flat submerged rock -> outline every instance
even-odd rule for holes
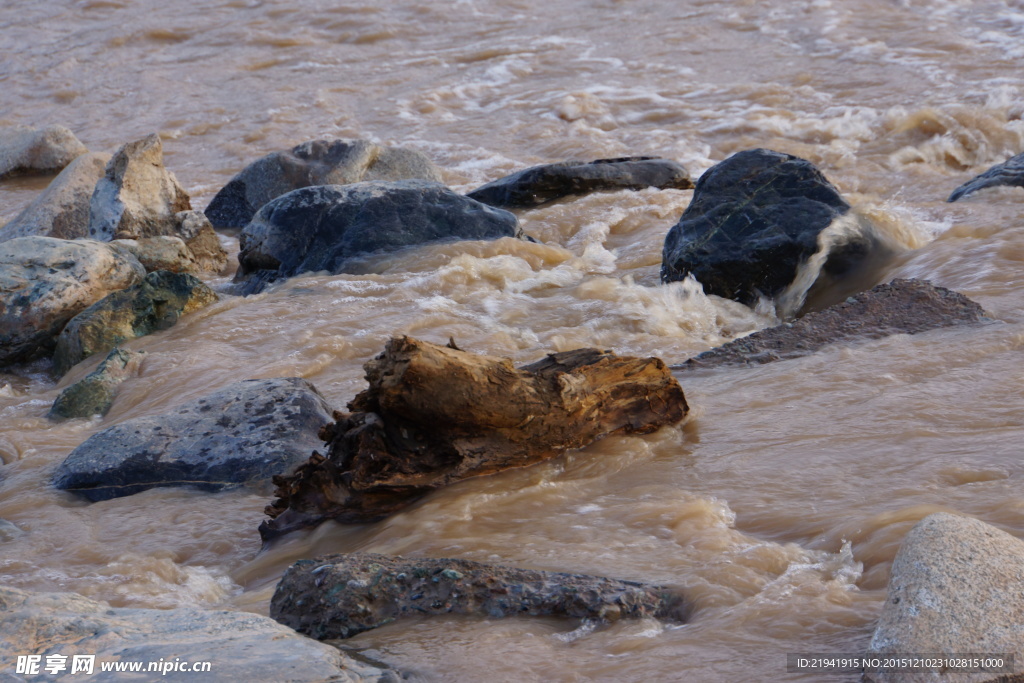
[[[979,305],[957,292],[933,285],[925,280],[897,279],[887,284],[880,285],[821,311],[809,313],[798,320],[759,331],[698,355],[675,368],[694,369],[733,365],[755,365],[808,355],[829,344],[847,341],[872,339],[900,333],[913,334],[944,327],[979,323],[985,320],[984,311]]]
[[[272,598],[270,615],[278,621],[316,639],[346,638],[408,616],[462,614],[493,618],[509,616],[554,616],[605,621],[627,618],[655,617],[684,622],[689,611],[678,590],[595,576],[513,568],[464,560],[407,558],[366,553],[351,553],[298,561],[285,573]]]
[[[313,385],[300,377],[242,381],[159,416],[135,418],[98,432],[75,449],[56,470],[53,481],[56,488],[77,493],[94,502],[134,494],[153,487],[192,485],[211,492],[251,482],[259,484],[305,460],[322,443],[317,435],[320,428],[330,421],[331,409]]]

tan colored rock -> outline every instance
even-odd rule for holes
[[[0,244],[0,365],[27,360],[49,353],[55,347],[57,337],[69,320],[88,307],[111,293],[136,284],[145,276],[145,270],[135,257],[124,250],[104,243],[88,240],[61,240],[56,238],[32,236],[13,239]]]
[[[91,199],[89,230],[89,237],[100,240],[127,238],[137,239],[143,237],[176,234],[178,224],[174,214],[191,209],[190,198],[173,175],[164,166],[161,139],[154,134],[140,140],[123,145],[114,155],[105,170],[105,175],[97,184]]]
[[[157,236],[144,238],[136,240],[128,239],[114,240],[111,244],[124,248],[135,256],[145,268],[147,272],[162,270],[178,273],[186,273],[195,274],[201,271],[191,251],[182,239],[172,236]]]
[[[885,605],[869,647],[870,654],[1014,654],[1018,668],[1024,660],[1024,542],[996,528],[975,519],[940,512],[924,518],[906,536],[894,561]],[[1019,677],[1001,678],[1001,673],[915,673],[903,671],[869,671],[862,676],[865,683],[986,683],[1002,680],[1019,680]]]
[[[337,649],[305,637],[267,617],[249,613],[194,608],[160,609],[119,608],[72,593],[32,593],[0,586],[0,679],[16,681],[47,681],[51,682],[143,680],[194,681],[217,683],[244,681],[268,681],[354,683],[387,683],[403,680],[397,672],[356,661]],[[152,671],[141,674],[101,673],[101,663],[125,661],[172,663],[177,660],[190,663],[211,662],[209,672]],[[93,674],[70,673],[71,667],[55,676],[44,670],[47,655],[65,655],[69,665],[74,655],[95,655]],[[19,655],[42,655],[39,675],[13,677]]]
[[[25,210],[0,229],[0,242],[19,237],[36,235],[68,239],[85,238],[88,233],[91,197],[97,183],[103,176],[111,155],[97,152],[84,154],[73,160]]]
[[[70,130],[62,126],[53,125],[43,128],[35,128],[28,126],[0,127],[0,179],[19,175],[57,173],[77,157],[88,152],[87,148],[80,142]]]
[[[177,235],[185,242],[193,256],[200,271],[204,272],[221,273],[225,268],[228,260],[227,252],[222,245],[210,221],[203,212],[195,211],[184,211],[176,214],[177,228]]]

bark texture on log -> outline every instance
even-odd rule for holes
[[[583,349],[559,353],[518,369],[507,359],[474,354],[402,336],[388,341],[384,353],[365,365],[369,387],[347,405],[351,413],[335,412],[335,422],[325,426],[320,435],[327,444],[327,457],[316,453],[290,476],[275,477],[279,499],[265,510],[273,519],[259,527],[263,540],[331,518],[348,523],[375,521],[407,505],[429,491],[463,479],[536,463],[612,434],[644,434],[681,421],[688,409],[682,390],[661,359],[620,357],[606,351]]]
[[[604,622],[650,617],[685,623],[691,607],[678,589],[595,576],[514,568],[456,559],[428,559],[393,557],[367,553],[351,553],[301,560],[286,571],[271,600],[271,618],[317,640],[347,638],[408,616],[462,614],[498,618],[509,616],[558,616]]]

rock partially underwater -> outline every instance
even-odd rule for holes
[[[63,126],[52,125],[44,128],[35,128],[28,126],[16,126],[0,128],[0,180],[10,177],[21,175],[57,173],[78,157],[88,152],[87,148],[78,140],[72,132]]]
[[[135,352],[124,349],[114,349],[93,372],[63,390],[54,402],[48,414],[51,419],[86,417],[97,415],[106,415],[113,403],[121,384],[127,379],[137,373],[140,364],[145,355],[145,352]]]
[[[820,306],[831,304],[874,284],[871,278],[892,252],[866,220],[854,215],[835,187],[809,162],[791,155],[760,149],[739,152],[708,170],[697,182],[693,199],[676,225],[666,234],[661,272],[663,282],[678,281],[692,274],[704,287],[705,292],[752,305],[762,296],[774,299],[780,314],[787,318],[798,313],[810,297]]]
[[[569,161],[532,167],[488,183],[467,194],[471,198],[486,204],[502,208],[525,208],[537,206],[569,196],[583,195],[595,192],[621,190],[639,190],[651,187],[662,189],[692,189],[694,186],[686,169],[675,161],[655,157],[623,157],[589,162]]]
[[[924,653],[931,655],[963,655],[973,653],[977,656],[1013,655],[1018,671],[1024,654],[1024,542],[980,520],[939,512],[924,518],[907,534],[893,562],[886,601],[869,646],[869,655]],[[1021,680],[1021,675],[1001,677],[1013,670],[964,673],[936,671],[915,673],[882,668],[865,671],[864,683],[928,683],[946,681],[962,683],[1000,683]]]
[[[417,179],[440,182],[442,178],[439,169],[422,153],[410,149],[385,147],[364,140],[322,139],[303,143],[288,151],[274,152],[252,163],[235,176],[211,201],[205,212],[216,228],[242,227],[249,223],[259,209],[272,200],[299,188],[322,185],[342,185],[364,181],[390,181]]]
[[[807,355],[829,344],[878,338],[894,334],[913,334],[944,327],[980,323],[986,319],[982,307],[959,293],[919,280],[896,279],[890,283],[877,286],[819,312],[812,312],[794,321],[756,332],[703,353],[677,367],[687,369],[707,368],[728,365],[755,365]]]
[[[517,219],[511,213],[485,205],[457,194],[439,183],[415,180],[392,182],[364,182],[347,185],[314,186],[293,191],[265,205],[245,228],[240,237],[239,270],[235,280],[242,283],[240,294],[260,292],[269,282],[306,272],[325,271],[334,274],[345,272],[354,257],[386,252],[437,241],[494,239],[521,236]]]
[[[406,558],[354,552],[298,561],[285,573],[272,598],[270,610],[271,617],[303,634],[319,639],[347,638],[405,617],[450,614],[461,614],[492,618],[511,616],[559,616],[584,620],[607,621],[652,617],[685,622],[689,608],[678,590],[594,576],[511,568],[463,560]]]
[[[1000,186],[1007,186],[1024,187],[1024,153],[1015,156],[1000,164],[996,165],[955,189],[948,198],[946,202],[955,202],[982,189]]]
[[[299,377],[242,381],[161,415],[131,419],[97,433],[76,448],[55,471],[54,487],[74,492],[94,501],[130,495],[153,487],[192,485],[212,492],[246,483],[261,484],[303,462],[320,443],[317,433],[330,419],[330,409],[313,385]]]
[[[0,586],[0,679],[7,681],[119,681],[130,680],[225,683],[274,680],[295,683],[396,683],[403,678],[398,672],[356,661],[335,648],[307,638],[265,616],[244,612],[195,608],[157,609],[119,608],[72,593],[32,593]],[[158,667],[138,674],[101,672],[103,663],[140,662]],[[19,655],[41,656],[38,675],[13,675]],[[75,655],[92,657],[92,671],[72,672]],[[210,663],[210,671],[174,670],[177,663]],[[59,657],[65,668],[57,676],[46,671],[49,656]]]
[[[55,347],[57,338],[69,320],[110,293],[137,284],[145,275],[144,267],[130,253],[109,244],[87,240],[70,241],[47,237],[23,237],[0,243],[0,365],[29,360],[50,353]]]

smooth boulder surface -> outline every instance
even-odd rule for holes
[[[297,377],[243,381],[157,416],[135,418],[96,433],[70,453],[54,474],[54,487],[74,492],[94,501],[130,495],[153,487],[189,485],[212,491],[234,487],[244,483],[261,484],[303,462],[321,443],[317,432],[331,419],[331,410],[311,383]]]
[[[72,593],[33,593],[0,586],[0,679],[7,681],[96,681],[107,683],[126,681],[147,681],[231,683],[242,681],[287,681],[293,683],[398,683],[402,678],[399,672],[359,662],[335,648],[300,635],[267,617],[246,612],[181,607],[174,609],[119,608]],[[101,663],[136,662],[152,663],[161,668],[136,674],[102,671]],[[18,655],[42,655],[38,674],[15,675]],[[92,673],[71,673],[74,655],[95,655]],[[56,675],[45,671],[48,655],[64,655],[66,668]],[[210,662],[210,671],[174,671],[171,667],[176,661],[189,664]]]
[[[29,360],[53,351],[58,336],[69,320],[92,304],[113,292],[137,284],[145,275],[144,267],[131,254],[108,244],[87,240],[70,241],[47,237],[23,237],[0,243],[0,365]]]
[[[88,236],[93,239],[108,241],[113,239],[145,237],[176,234],[178,224],[174,214],[191,209],[189,196],[164,165],[162,143],[158,135],[152,134],[140,140],[125,144],[115,153],[106,167],[104,175],[97,183],[91,199]]]
[[[393,181],[409,179],[442,181],[440,170],[422,153],[410,149],[384,147],[364,140],[322,139],[305,142],[288,151],[274,152],[252,163],[235,176],[211,201],[205,212],[216,228],[245,227],[260,208],[273,199],[303,187],[323,185],[341,185],[364,181]]]
[[[488,183],[466,195],[471,198],[489,205],[504,208],[525,208],[537,206],[569,196],[584,195],[592,192],[622,190],[639,190],[651,187],[662,189],[692,189],[694,185],[686,169],[675,161],[654,157],[626,157],[610,159],[602,159],[589,162],[569,161],[532,167]]]
[[[107,351],[126,341],[172,327],[181,317],[217,301],[217,295],[199,279],[189,274],[156,271],[146,275],[141,282],[128,288],[108,295],[71,319],[58,337],[54,354],[54,362],[57,372],[63,374],[80,361],[96,353]]]
[[[869,646],[869,654],[916,653],[945,654],[1014,654],[1018,672],[1024,651],[1024,542],[980,520],[939,512],[924,518],[906,535],[893,563],[885,604]],[[866,671],[862,680],[872,683],[918,683],[935,682],[979,683],[1000,680],[1000,672],[955,673],[890,671]]]
[[[196,262],[200,272],[220,273],[226,267],[228,258],[226,250],[221,244],[217,235],[211,223],[204,213],[197,211],[190,210],[181,212],[175,215],[176,227],[175,235],[184,241]]]
[[[794,156],[763,149],[755,149],[737,153],[708,170],[696,183],[693,199],[676,225],[669,230],[664,244],[661,277],[664,282],[679,281],[692,274],[703,286],[705,292],[752,305],[762,296],[776,298],[797,281],[798,275],[818,251],[828,250],[820,265],[821,273],[838,279],[862,266],[879,247],[876,238],[867,227],[847,216],[850,206],[812,163]],[[807,281],[793,297],[788,313],[795,313],[812,283]],[[829,238],[822,236],[829,229]]]
[[[661,617],[673,621],[685,621],[688,607],[678,590],[594,576],[514,568],[455,559],[404,558],[367,553],[350,553],[298,561],[287,570],[271,600],[270,615],[279,622],[316,639],[347,638],[408,616],[463,614],[492,618],[511,616],[553,616],[614,622],[623,618]]]
[[[80,380],[66,387],[58,396],[51,407],[47,417],[54,419],[88,417],[95,415],[106,415],[113,403],[121,383],[137,373],[145,352],[135,352],[125,349],[114,349],[95,370]]]
[[[979,190],[991,187],[1004,186],[1024,187],[1024,153],[1015,156],[1000,164],[996,165],[955,189],[948,198],[946,202],[954,202]]]
[[[53,125],[43,128],[35,128],[27,126],[0,127],[0,180],[19,175],[57,173],[79,156],[88,152],[87,148],[81,143],[69,129],[58,125]]]
[[[137,258],[144,267],[148,273],[161,270],[170,272],[196,274],[200,272],[200,267],[192,252],[181,238],[172,236],[159,236],[137,239],[125,239],[113,240],[111,244],[124,248]]]
[[[490,207],[458,194],[438,183],[415,180],[392,182],[369,182],[301,188],[278,198],[263,207],[241,233],[237,281],[250,283],[242,287],[242,293],[255,293],[272,280],[305,272],[324,271],[334,274],[344,272],[353,257],[446,240],[477,240],[522,236],[516,217],[511,213]]]
[[[877,286],[822,311],[809,313],[798,320],[755,332],[689,359],[677,368],[694,369],[733,365],[754,365],[804,356],[830,344],[848,341],[873,339],[895,334],[913,334],[944,327],[980,323],[986,320],[982,307],[961,294],[921,280],[897,279],[890,283]]]
[[[97,182],[103,177],[111,155],[103,153],[86,153],[76,158],[54,178],[45,190],[19,214],[0,229],[0,242],[19,237],[37,235],[68,239],[88,237],[88,230],[91,198]]]

